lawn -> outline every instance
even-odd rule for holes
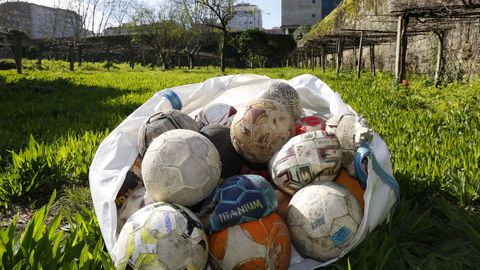
[[[221,74],[218,69],[208,68],[189,70],[162,71],[139,67],[132,71],[123,63],[108,71],[99,64],[85,63],[74,72],[68,71],[68,63],[44,61],[43,69],[39,70],[30,62],[26,62],[27,67],[22,76],[10,71],[0,71],[0,200],[3,226],[0,230],[0,268],[13,269],[43,268],[48,269],[85,267],[90,268],[111,267],[110,259],[105,252],[91,204],[88,187],[88,168],[99,144],[121,121],[156,92],[169,87],[202,81]],[[401,204],[389,223],[378,227],[355,251],[330,267],[344,269],[349,265],[354,269],[431,269],[480,269],[480,101],[480,77],[471,82],[445,85],[441,88],[434,88],[431,82],[420,76],[411,76],[409,88],[394,85],[390,74],[379,74],[375,77],[365,73],[357,81],[353,73],[345,73],[337,77],[332,71],[284,69],[229,69],[226,74],[253,73],[287,79],[306,73],[312,74],[322,79],[359,113],[368,119],[374,129],[388,144],[395,175],[401,186]],[[22,216],[32,221],[25,230],[17,231],[16,226],[21,227]],[[18,222],[11,221],[12,212],[21,211]],[[55,189],[57,199],[48,201]]]

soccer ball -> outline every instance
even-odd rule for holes
[[[208,138],[215,146],[219,152],[222,164],[222,170],[221,177],[226,178],[238,174],[243,163],[243,159],[236,151],[232,144],[230,136],[230,128],[223,125],[217,124],[212,124],[206,126],[201,129],[201,134]]]
[[[256,175],[240,175],[227,178],[212,194],[206,201],[201,212],[206,213],[212,212],[209,219],[210,229],[213,231],[218,231],[230,226],[254,220],[268,215],[277,209],[277,199],[274,191],[272,187],[263,177]]]
[[[219,153],[213,144],[205,137],[199,133],[189,130],[176,129],[164,133],[155,139],[147,150],[142,165],[142,173],[147,193],[153,200],[180,204],[186,206],[191,206],[206,198],[215,188],[218,185],[221,171],[221,163]]]
[[[344,168],[346,168],[348,172],[351,176],[355,176],[354,161],[354,157],[356,150],[362,145],[372,140],[373,132],[368,122],[362,117],[356,114],[350,113],[346,114],[333,116],[326,122],[326,131],[330,134],[335,134],[339,141],[343,152],[342,164]]]
[[[198,124],[190,117],[186,114],[180,111],[176,110],[166,110],[154,114],[150,116],[144,124],[140,127],[138,134],[138,140],[139,154],[143,157],[148,147],[155,138],[167,131],[175,129],[187,129],[199,132]]]
[[[295,129],[294,120],[292,116],[280,106],[273,101],[269,100],[255,100],[246,104],[246,107],[238,111],[233,120],[231,128],[231,137],[233,145],[238,152],[249,161],[253,163],[264,163],[268,162],[275,152],[295,134]]]
[[[269,165],[271,177],[278,188],[291,195],[304,186],[313,183],[319,183],[334,180],[341,168],[341,160],[342,154],[339,143],[335,136],[329,135],[323,131],[314,131],[298,135],[288,141],[275,155],[272,159]]]
[[[335,181],[335,182],[348,190],[353,194],[362,209],[364,208],[364,195],[365,191],[360,184],[358,180],[350,176],[346,170],[342,169],[339,174]]]
[[[233,107],[227,104],[219,103],[213,103],[215,104],[210,104],[205,107],[195,118],[196,121],[200,129],[208,125],[214,124],[218,124],[230,127],[234,116],[236,114],[237,110]]]
[[[245,223],[233,226],[212,234],[209,238],[210,255],[212,259],[210,265],[215,269],[222,269],[226,270],[235,269],[287,269],[290,260],[291,246],[290,238],[287,226],[275,212],[265,217]]]
[[[313,131],[325,131],[326,125],[326,120],[320,117],[313,115],[309,116],[303,117],[298,120],[296,124],[296,135],[297,135]]]
[[[125,202],[122,206],[119,211],[117,225],[117,235],[121,229],[127,221],[129,217],[133,215],[136,211],[140,209],[146,205],[153,203],[153,202],[146,194],[145,186],[141,186],[136,189],[126,198]]]
[[[282,105],[295,119],[299,119],[302,114],[302,109],[300,103],[300,98],[296,90],[287,83],[278,80],[274,80],[264,85],[264,88],[258,97],[258,99],[263,99],[272,100]]]
[[[184,207],[178,205],[160,202],[146,206],[136,212],[128,220],[122,229],[112,252],[112,258],[115,264],[116,269],[125,269],[128,263],[132,265],[134,269],[205,269],[208,257],[208,239],[198,218],[189,210]]]
[[[356,234],[363,215],[362,209],[353,195],[346,189],[332,182],[327,182],[319,185],[310,185],[303,188],[296,193],[292,198],[288,207],[288,215],[287,222],[291,235],[293,243],[297,249],[302,255],[310,257],[314,259],[325,261],[339,256],[352,242]]]

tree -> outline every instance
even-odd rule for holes
[[[150,8],[145,6],[139,5],[135,6],[135,13],[132,19],[133,27],[131,30],[134,36],[134,41],[147,44],[154,49],[158,60],[164,69],[170,69],[172,65],[172,57],[178,52],[181,45],[181,26],[175,21],[175,10],[173,6],[165,3],[157,9]]]
[[[264,32],[258,29],[250,29],[242,32],[232,40],[232,45],[236,48],[238,53],[243,56],[244,59],[251,68],[258,67],[264,67],[267,60],[269,56],[273,54],[271,41],[269,43],[268,35]]]
[[[200,17],[205,25],[218,29],[222,32],[222,37],[220,49],[220,59],[221,71],[224,72],[225,70],[225,54],[229,36],[227,27],[228,23],[233,17],[234,13],[233,8],[235,0],[195,0],[195,4],[204,7],[206,10],[205,16]]]
[[[202,10],[191,5],[196,3],[183,0],[176,1],[179,21],[182,27],[181,41],[183,45],[182,52],[187,56],[189,63],[189,68],[192,69],[195,65],[195,60],[200,52],[206,45],[210,43],[212,39],[216,39],[217,37],[209,27],[202,23]]]

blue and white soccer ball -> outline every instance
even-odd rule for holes
[[[332,182],[327,182],[320,184],[315,184],[307,186],[299,190],[292,198],[289,204],[287,222],[293,243],[297,249],[302,255],[324,261],[340,256],[341,252],[350,246],[354,239],[363,217],[363,211],[354,196],[348,190],[337,184]]]
[[[202,209],[202,213],[207,213],[211,212],[209,220],[210,229],[215,232],[231,226],[254,220],[268,215],[277,209],[278,201],[274,190],[267,180],[258,175],[238,175],[227,178],[214,192],[206,201]]]

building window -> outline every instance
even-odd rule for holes
[[[315,4],[316,2],[316,0],[312,0],[312,4]]]
[[[312,14],[312,18],[315,18],[316,16],[316,14]]]

